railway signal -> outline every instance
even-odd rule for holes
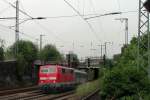
[[[90,58],[87,59],[88,63],[88,67],[90,67]]]
[[[68,57],[67,61],[68,59],[68,67],[71,67],[71,55],[70,54],[67,55]]]

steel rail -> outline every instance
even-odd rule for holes
[[[82,100],[89,100],[89,99],[100,91],[100,89],[98,89],[88,95],[83,97],[83,98],[80,99]]]
[[[74,89],[73,91],[71,91],[59,94],[52,95],[48,95],[40,98],[35,99],[37,100],[54,100],[58,99],[61,100],[62,97],[71,95],[75,93]]]
[[[0,96],[0,100],[5,100],[3,99],[10,100],[15,100],[28,97],[36,95],[41,94],[41,91],[37,90],[33,90],[33,91],[24,92],[20,93],[10,94],[11,95]]]
[[[25,92],[33,90],[38,89],[38,86],[31,86],[33,87],[22,88],[9,90],[0,91],[0,96],[3,96],[17,93]]]

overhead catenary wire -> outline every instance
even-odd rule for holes
[[[19,9],[20,12],[32,19],[35,19],[33,17],[28,14],[24,11]],[[42,25],[37,22],[35,22],[39,24],[37,25],[39,25],[45,30],[49,32],[50,32],[49,29],[48,29]],[[14,8],[16,8],[16,6],[5,0],[2,0],[5,2],[10,5]],[[25,20],[20,23],[18,24],[24,23],[26,20]],[[62,40],[56,36],[55,35],[56,38]],[[26,19],[28,20],[30,19]],[[51,33],[52,33],[52,32],[51,31]],[[27,35],[27,34],[26,33],[26,35]]]
[[[25,22],[25,21],[27,21],[27,20],[31,20],[36,18],[33,18],[32,16],[25,12],[25,11],[19,9],[20,12],[32,19],[28,19],[21,22],[20,24]],[[46,27],[40,24],[39,22],[35,21],[36,24],[38,24],[40,26],[40,28],[44,29],[45,31],[47,31],[48,33],[51,33],[51,34],[54,33],[45,27]],[[53,34],[54,37],[64,42],[67,42],[61,39],[59,37]],[[6,1],[6,3],[7,3],[12,6],[13,8],[17,8],[15,7],[16,6],[10,3],[11,3]],[[48,18],[48,17],[42,17],[42,18]],[[5,0],[2,1],[5,1]],[[22,6],[23,6],[23,5]],[[49,17],[50,18],[50,17]]]
[[[68,15],[64,16],[45,16],[40,18],[48,19],[52,19],[63,18],[67,18],[78,17],[80,15]],[[103,14],[94,13],[92,14],[82,14],[83,17],[86,18],[86,16],[91,16],[98,15],[96,16],[101,15]],[[139,12],[134,10],[132,11],[127,11],[121,12],[121,14],[130,13],[134,13]],[[34,19],[33,16],[32,18],[28,18],[18,19],[21,20],[30,20]],[[6,19],[8,18],[0,18],[1,19],[5,20]],[[16,17],[13,17],[9,19],[14,19]]]
[[[42,17],[40,18],[47,19],[52,19],[63,18],[76,17],[80,15],[69,15],[67,16],[56,16],[46,17]],[[101,17],[105,14],[92,13],[94,14],[88,14],[84,15],[83,13],[82,17],[83,15],[86,20],[86,16],[92,16],[97,15],[98,17],[101,16]],[[33,19],[29,18],[25,18],[21,19],[18,19],[23,21],[19,23],[19,25],[29,20],[33,20],[37,18],[31,18]],[[126,11],[124,12],[120,12],[121,14],[128,13],[135,13],[139,11]],[[0,21],[5,21],[3,20],[7,19],[11,20],[15,18],[16,17],[11,17],[9,18],[0,18]],[[14,26],[8,26],[11,27],[16,27]],[[41,17],[36,17],[39,18]]]
[[[83,15],[80,14],[80,12],[76,14],[78,14],[79,15],[66,16],[62,16],[48,17],[44,17],[47,18],[56,18],[69,17],[79,16],[83,16],[82,18],[85,22],[86,21],[86,22],[92,31],[95,35],[95,37],[99,40],[98,36],[95,31],[91,24],[87,21],[85,19]],[[26,15],[27,16],[33,19],[33,17],[28,14],[24,11],[19,9],[19,11]],[[2,0],[9,4],[14,8],[16,8],[14,5],[9,2],[5,0]],[[138,11],[130,11],[128,12],[121,12],[123,13],[136,12]],[[64,1],[68,2],[65,0],[64,0]],[[71,6],[74,8],[72,5]],[[78,12],[76,9],[75,10]],[[92,14],[88,14],[91,15],[92,15]],[[93,14],[93,15],[94,15],[95,14]],[[98,15],[99,15],[99,14],[98,13]],[[85,16],[86,16],[86,15],[85,14]],[[87,14],[87,16],[88,16],[88,15]],[[43,27],[43,29],[44,29],[44,28]]]
[[[93,7],[93,12],[96,13],[96,7],[95,9],[93,0],[89,0],[89,4],[90,2],[92,9]],[[99,28],[103,33],[102,21],[101,22],[99,18],[98,23],[98,24],[100,28]]]
[[[35,39],[36,41],[36,38],[27,34],[23,32],[19,31],[20,34],[21,32],[21,34],[26,36],[32,39]],[[13,29],[7,26],[0,24],[0,26],[6,28],[10,30],[15,31],[15,29]]]
[[[10,7],[10,6],[6,8],[5,8],[0,11],[0,14],[2,14],[7,11]]]
[[[86,20],[85,19],[80,13],[80,12],[73,7],[68,1],[64,0],[65,3],[69,6],[82,18],[88,25],[91,30],[94,34],[94,35],[98,41],[102,41],[98,38],[98,35],[97,35],[95,30],[93,28],[91,24]]]
[[[20,35],[24,35],[24,36],[29,38],[33,40],[34,40],[34,37],[30,36],[31,35],[26,34],[23,32],[18,32],[22,34]],[[14,31],[14,29],[12,29],[4,25],[0,24],[0,26],[6,29],[10,29],[8,30]],[[9,44],[11,44],[13,42],[11,41],[6,40],[8,39],[3,40]],[[1,30],[5,31],[5,33],[8,33],[8,31],[4,30],[1,28]],[[0,32],[4,33],[2,31]],[[36,41],[38,40],[36,39],[35,39]]]
[[[40,22],[35,21],[35,23],[39,25],[40,27],[41,28],[47,32],[50,33],[57,39],[63,42],[67,42],[69,41],[65,41],[57,36],[58,35],[53,34],[55,32],[53,32],[46,27],[39,23]]]
[[[27,13],[20,9],[18,9],[19,11],[30,18],[34,18],[33,17],[27,14]],[[4,2],[10,5],[14,8],[16,9],[16,6],[6,0],[3,0]]]
[[[78,17],[80,15],[76,14],[78,15],[73,15],[59,16],[43,16],[43,18],[48,19],[54,19],[61,18],[65,18]],[[79,14],[84,17],[82,18],[85,18],[89,16],[91,16],[98,15],[96,16],[101,15],[103,15],[98,13],[94,13],[92,14]],[[139,11],[133,10],[130,11],[119,12],[122,14],[129,13],[135,13]]]

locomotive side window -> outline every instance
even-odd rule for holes
[[[49,67],[49,73],[55,73],[56,72],[56,68],[55,67],[51,67],[50,69]]]

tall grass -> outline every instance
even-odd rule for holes
[[[98,80],[90,82],[83,84],[79,85],[76,90],[76,93],[78,97],[81,97],[89,94],[90,93],[91,93],[97,89],[101,88],[100,87],[100,79],[98,79]]]

